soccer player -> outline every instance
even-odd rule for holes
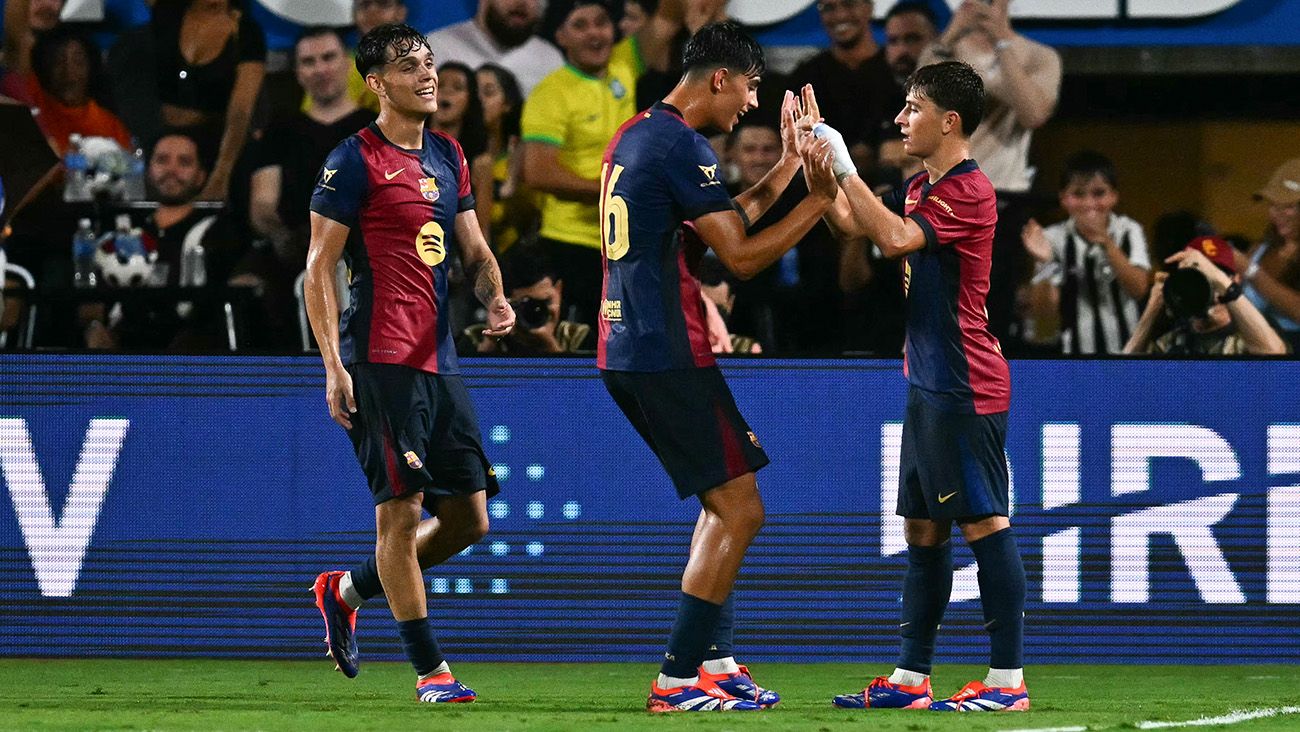
[[[982,117],[985,90],[978,74],[965,63],[949,62],[921,67],[906,80],[906,104],[897,117],[905,153],[920,159],[925,168],[885,200],[878,199],[859,178],[837,132],[823,126],[816,133],[835,143],[837,176],[844,192],[827,219],[845,233],[869,237],[887,256],[905,257],[904,284],[908,299],[904,369],[909,385],[902,439],[897,513],[904,517],[909,566],[903,584],[900,656],[893,674],[876,678],[863,692],[835,697],[837,707],[927,708],[938,711],[1028,710],[1029,700],[1021,671],[1025,574],[1009,522],[1008,471],[1004,449],[1010,394],[1009,368],[990,332],[985,309],[997,212],[994,188],[969,155],[969,139]],[[976,556],[985,624],[991,636],[991,669],[982,681],[972,681],[949,699],[933,701],[929,677],[937,630],[949,600],[953,576],[950,540],[954,521]],[[815,96],[805,93],[808,116],[817,116]]]
[[[650,711],[754,710],[777,703],[777,693],[759,688],[732,655],[732,587],[745,552],[764,519],[754,473],[769,461],[741,414],[712,357],[698,283],[692,273],[708,246],[736,275],[747,279],[776,261],[818,221],[838,193],[829,158],[829,145],[812,137],[808,121],[802,140],[797,140],[794,97],[788,93],[783,108],[783,155],[777,165],[754,187],[731,200],[709,142],[695,130],[706,128],[730,131],[744,113],[757,106],[757,87],[765,67],[763,50],[733,22],[705,25],[684,48],[684,75],[665,99],[625,122],[606,149],[602,168],[601,223],[604,287],[599,317],[598,364],[610,395],[667,469],[681,500],[696,496],[702,505],[682,580],[680,604],[660,673],[652,684],[647,706]],[[757,220],[789,183],[802,162],[811,193],[784,219],[754,236],[746,235],[747,222]]]
[[[452,677],[429,623],[421,571],[444,561],[483,537],[489,524],[485,503],[499,488],[483,449],[475,415],[459,373],[447,311],[448,255],[459,254],[475,293],[488,310],[488,335],[501,337],[510,331],[516,318],[502,291],[500,271],[477,225],[467,163],[455,139],[424,129],[425,119],[436,110],[438,80],[431,50],[422,34],[407,25],[377,26],[360,40],[356,64],[381,103],[378,119],[334,148],[326,160],[311,201],[311,235],[305,288],[308,312],[326,370],[326,398],[331,417],[347,430],[375,500],[376,553],[350,572],[326,571],[315,580],[316,602],[326,622],[328,650],[345,676],[356,676],[355,612],[364,600],[383,593],[398,625],[404,649],[418,676],[416,697],[423,702],[471,702],[476,694]],[[343,255],[351,272],[351,304],[339,323],[334,283],[335,267]],[[422,507],[433,517],[422,521]]]

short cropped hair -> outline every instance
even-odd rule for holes
[[[885,23],[897,16],[907,14],[917,14],[925,18],[933,28],[938,29],[940,24],[937,13],[930,5],[922,0],[905,0],[896,4],[886,13]]]
[[[420,47],[429,48],[428,42],[423,34],[407,24],[385,24],[376,27],[359,40],[355,62],[358,70],[363,77],[378,67],[395,61],[416,52]]]
[[[982,80],[977,72],[967,63],[956,61],[947,61],[921,67],[912,73],[904,84],[904,92],[933,101],[940,109],[956,112],[960,116],[962,133],[968,138],[977,128],[983,118],[985,92]]]
[[[766,68],[765,54],[761,46],[738,24],[733,21],[723,21],[705,25],[691,37],[684,48],[682,60],[684,74],[707,72],[722,68],[741,72],[748,76],[762,75]]]
[[[1076,181],[1089,181],[1095,176],[1100,176],[1110,187],[1118,189],[1116,169],[1113,162],[1105,155],[1094,150],[1082,150],[1073,154],[1066,160],[1059,182],[1059,187],[1062,191]]]

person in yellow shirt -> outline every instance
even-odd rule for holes
[[[671,39],[683,27],[686,3],[698,0],[662,0],[655,16],[634,34],[617,42],[614,5],[607,0],[553,0],[547,8],[557,43],[565,53],[567,63],[541,80],[525,102],[522,121],[524,184],[542,193],[542,219],[538,242],[566,285],[562,313],[564,319],[594,325],[602,286],[598,203],[600,166],[605,149],[621,124],[636,113],[636,81],[647,68],[666,69]]]

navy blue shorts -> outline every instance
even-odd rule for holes
[[[902,433],[897,514],[907,518],[962,521],[1009,515],[1009,477],[1005,451],[1007,412],[984,415],[945,412],[927,402],[920,390],[909,386],[906,412]]]
[[[487,491],[489,498],[499,492],[498,483],[483,450],[475,412],[460,376],[430,373],[402,365],[369,363],[359,363],[346,367],[352,378],[357,411],[351,416],[353,428],[348,433],[377,504],[421,491],[425,509],[436,516],[436,498]]]
[[[696,495],[765,466],[770,462],[756,436],[738,410],[733,397],[717,366],[657,372],[601,371],[605,386],[617,404],[666,469],[681,500]]]

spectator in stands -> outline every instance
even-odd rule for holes
[[[917,67],[920,56],[938,36],[939,21],[935,12],[925,0],[906,0],[891,7],[885,18],[885,58],[899,87]],[[904,152],[897,126],[893,125],[891,119],[883,130],[879,153],[880,166],[900,171],[897,180],[902,181],[920,171],[922,165],[919,159],[908,155]]]
[[[522,148],[520,144],[521,120],[524,99],[517,80],[506,68],[493,64],[485,64],[477,70],[478,89],[487,135],[487,151],[470,164],[479,223],[488,233],[487,239],[496,253],[502,253],[536,231],[540,215],[538,195],[522,184]]]
[[[33,82],[29,87],[30,94],[25,100],[39,112],[35,116],[39,126],[57,153],[61,155],[66,151],[70,134],[77,133],[86,136],[99,136],[112,138],[127,151],[132,148],[130,132],[117,116],[94,99],[100,80],[100,52],[88,35],[65,25],[41,34],[32,50],[33,73],[28,76]]]
[[[432,128],[458,141],[467,161],[472,161],[487,151],[487,139],[482,102],[479,96],[476,73],[473,69],[458,61],[450,61],[439,65],[437,89],[438,109],[432,120]]]
[[[985,88],[985,116],[971,138],[971,157],[976,160],[998,193],[998,222],[995,235],[993,265],[987,305],[990,329],[1010,356],[1017,352],[1019,335],[1013,319],[1017,290],[1030,274],[1030,263],[1021,241],[1021,232],[1031,213],[1030,193],[1034,170],[1028,162],[1032,133],[1050,119],[1056,107],[1062,76],[1060,56],[1055,50],[1017,33],[1011,25],[1008,9],[1010,0],[963,0],[939,40],[930,46],[918,62],[921,66],[954,58],[971,64],[981,75]]]
[[[758,338],[765,353],[840,353],[844,320],[827,313],[840,314],[844,300],[837,286],[840,247],[826,226],[819,222],[798,244],[775,263],[749,280],[735,283],[736,301],[727,321],[731,329]],[[739,179],[728,188],[735,195],[757,184],[781,156],[783,143],[777,130],[761,123],[736,125],[729,136],[724,160],[735,169]],[[748,230],[752,235],[781,220],[807,195],[802,176],[797,176],[789,187],[757,221],[751,222]]]
[[[622,16],[618,23],[619,33],[621,37],[633,36],[638,32],[655,12],[658,0],[624,0]]]
[[[713,353],[728,353],[759,354],[763,352],[761,344],[753,337],[730,333],[730,319],[735,303],[735,279],[713,252],[709,250],[702,259],[696,273],[700,283],[700,291],[704,302],[711,347]]]
[[[3,64],[7,76],[23,77],[32,71],[32,52],[38,36],[59,26],[64,0],[7,0],[5,4],[4,19]],[[14,87],[9,87],[9,78],[0,86],[0,93],[15,98],[22,99]]]
[[[206,200],[227,200],[235,170],[249,136],[253,109],[265,75],[266,42],[261,29],[238,0],[158,0],[154,7],[152,23],[156,48],[158,88],[163,121],[169,127],[190,129],[204,150],[217,149],[216,160],[200,198]]]
[[[1125,346],[1124,354],[1162,354],[1188,356],[1281,355],[1287,352],[1286,344],[1259,311],[1243,294],[1240,278],[1236,276],[1233,248],[1220,237],[1198,237],[1166,261],[1182,269],[1195,269],[1208,282],[1211,304],[1169,308],[1170,300],[1165,291],[1171,274],[1164,272],[1157,273],[1147,306],[1133,335]]]
[[[1300,158],[1294,158],[1281,165],[1255,195],[1255,199],[1268,203],[1269,226],[1264,238],[1248,255],[1239,255],[1237,265],[1243,273],[1245,295],[1278,329],[1294,350],[1300,347]]]
[[[407,10],[404,0],[353,0],[353,24],[356,29],[358,39],[377,26],[387,24],[400,24],[406,22]],[[380,111],[378,97],[369,89],[355,63],[348,64],[347,93],[357,105],[376,114]],[[355,58],[355,49],[348,49],[349,60]],[[303,107],[306,112],[307,101],[305,98]]]
[[[823,102],[821,111],[826,123],[841,131],[860,171],[875,171],[877,150],[884,134],[897,135],[892,119],[903,106],[904,97],[901,85],[895,80],[885,54],[873,37],[871,23],[873,15],[873,0],[818,0],[817,7],[821,23],[830,39],[830,47],[803,62],[791,73],[790,88],[797,89],[806,84],[814,84]]]
[[[1022,231],[1024,249],[1038,262],[1031,299],[1041,309],[1059,312],[1061,351],[1066,354],[1119,354],[1133,333],[1150,288],[1150,260],[1146,238],[1141,225],[1129,217],[1114,212],[1119,199],[1115,166],[1106,156],[1086,149],[1071,156],[1066,162],[1060,181],[1059,200],[1069,219],[1045,228],[1031,218]],[[1040,316],[1037,321],[1054,319]]]
[[[600,167],[604,150],[620,125],[637,112],[634,93],[637,79],[646,67],[666,69],[669,43],[679,27],[667,19],[682,17],[681,0],[662,0],[656,15],[636,35],[615,43],[615,28],[608,0],[553,0],[547,10],[557,27],[556,40],[565,51],[568,63],[543,79],[525,103],[522,122],[524,145],[524,183],[544,194],[540,235],[543,248],[566,285],[564,312],[568,319],[594,325],[602,284],[598,204]]]
[[[294,327],[292,282],[304,268],[309,234],[309,203],[318,173],[329,152],[341,141],[376,119],[374,113],[359,107],[347,90],[348,70],[354,65],[338,31],[329,27],[306,28],[293,48],[293,62],[296,79],[306,93],[307,108],[273,121],[263,139],[254,147],[250,193],[250,218],[254,232],[271,246],[252,252],[241,269],[240,283],[262,288],[266,312],[266,338],[269,344],[284,343]]]
[[[483,335],[487,324],[481,323],[466,328],[465,336],[479,354],[546,355],[595,350],[595,331],[588,325],[561,319],[561,303],[564,284],[536,247],[517,247],[503,262],[505,284],[509,299],[518,319],[515,329],[504,338],[490,338]]]
[[[526,97],[544,77],[564,64],[564,58],[554,46],[536,35],[542,15],[539,0],[479,0],[477,13],[474,18],[430,33],[427,40],[439,59],[458,61],[472,68],[491,62],[509,69],[518,80]]]
[[[148,160],[147,179],[150,195],[160,205],[142,224],[145,252],[157,252],[146,284],[174,286],[184,284],[200,286],[212,283],[225,283],[244,248],[236,228],[226,215],[198,209],[193,204],[206,182],[206,172],[200,159],[198,142],[184,132],[169,132],[157,141]],[[183,352],[224,350],[227,344],[223,313],[212,303],[199,303],[190,308],[183,304],[170,302],[147,305],[136,303],[106,309],[102,304],[82,308],[85,343],[88,348],[121,348],[131,350],[166,350]],[[100,260],[104,262],[116,255],[111,244]],[[112,278],[112,267],[103,267],[106,280]],[[201,246],[202,257],[186,256],[187,252],[197,252]]]

